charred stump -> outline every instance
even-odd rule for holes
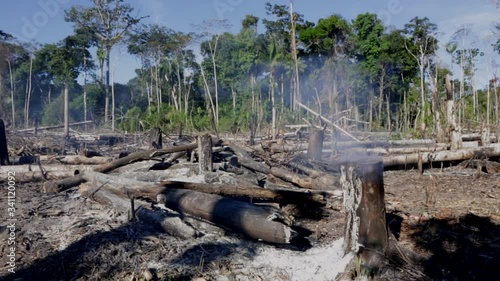
[[[161,149],[163,148],[162,139],[162,131],[160,128],[156,127],[150,131],[149,139],[150,137],[150,144],[153,149]]]
[[[8,151],[6,134],[4,122],[1,118],[0,121],[0,165],[10,165]]]
[[[212,145],[212,138],[208,135],[201,135],[203,136],[198,136],[197,143],[198,143],[198,147],[199,165],[200,173],[212,172],[213,168]]]
[[[308,146],[307,157],[313,160],[321,160],[322,156],[323,147],[324,135],[324,130],[313,130],[310,135]]]
[[[341,165],[341,177],[340,181],[344,192],[344,205],[346,212],[346,218],[343,249],[345,253],[354,252],[358,257],[362,267],[366,269],[371,273],[375,272],[385,265],[385,256],[388,243],[388,232],[386,224],[385,213],[383,175],[383,171],[384,167],[382,161],[377,159],[368,159],[360,163],[346,163]]]

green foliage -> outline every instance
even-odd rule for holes
[[[129,109],[126,113],[124,117],[119,124],[119,126],[122,130],[130,132],[136,132],[140,130],[140,122],[142,119],[144,115],[140,107],[134,107]]]
[[[46,106],[42,116],[42,126],[58,125],[62,124],[64,120],[64,112],[61,110],[64,106],[63,99],[63,95],[59,95],[54,101]]]

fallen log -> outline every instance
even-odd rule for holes
[[[194,183],[174,181],[162,181],[161,185],[171,188],[177,188],[186,189],[224,196],[241,197],[245,197],[259,199],[265,199],[280,203],[306,204],[313,203],[321,205],[325,205],[328,197],[334,196],[333,192],[306,190],[274,189],[258,187],[252,184],[239,181],[237,186],[220,184],[214,184]]]
[[[242,148],[234,144],[230,146],[238,157],[238,160],[241,165],[249,169],[265,174],[270,174],[276,177],[286,181],[294,184],[300,187],[308,189],[327,189],[333,189],[333,186],[331,185],[324,186],[319,182],[309,177],[294,173],[288,170],[282,168],[274,167],[270,167],[265,164],[254,161]]]
[[[142,221],[160,228],[170,235],[178,237],[182,239],[192,238],[197,236],[196,230],[186,224],[177,216],[169,216],[163,212],[157,212],[147,209],[148,203],[138,200],[134,200],[134,209],[132,212],[132,202],[113,193],[104,188],[96,187],[87,183],[85,183],[80,185],[79,191],[83,196],[103,205],[113,208],[122,213],[128,214],[130,218],[137,218]]]
[[[144,196],[150,199],[184,215],[189,215],[207,220],[213,223],[246,235],[252,238],[274,243],[287,244],[296,234],[286,223],[286,219],[278,210],[260,207],[252,204],[226,198],[221,196],[194,191],[172,188],[168,188],[157,184],[134,181],[117,177],[94,172],[87,172],[82,174],[82,178],[93,185],[107,190],[123,198],[135,198]]]
[[[28,132],[38,130],[48,130],[55,129],[64,128],[64,123],[63,125],[59,125],[40,127],[36,127],[32,128],[24,129],[17,130],[17,132]],[[80,122],[70,123],[69,125],[70,127],[75,126],[77,126],[91,124],[94,122],[92,121],[82,121],[84,122]]]
[[[15,178],[17,183],[38,182],[50,180],[55,180],[62,179],[74,176],[76,171],[66,170],[68,171],[55,171],[41,172],[39,171],[15,172]],[[7,173],[2,173],[0,176],[0,182],[7,181],[8,178]]]
[[[52,161],[57,162],[64,164],[75,165],[93,165],[106,164],[111,162],[115,159],[112,157],[104,157],[100,156],[92,157],[88,157],[77,155],[70,155],[68,156],[58,156],[51,158],[50,157],[48,161]]]
[[[422,163],[427,164],[433,162],[456,161],[465,160],[470,159],[476,157],[500,157],[500,144],[494,144],[489,146],[472,149],[461,149],[454,151],[448,151],[426,152],[421,153],[422,155]],[[388,156],[384,156],[383,162],[385,167],[418,163],[418,154],[413,154]]]
[[[195,149],[197,146],[196,142],[191,144],[170,147],[158,150],[150,150],[135,152],[128,155],[122,158],[120,158],[108,163],[99,165],[95,167],[94,171],[102,173],[106,173],[118,168],[134,162],[145,160],[149,160],[155,157],[171,153]],[[79,174],[71,178],[46,182],[42,187],[42,192],[60,192],[65,190],[79,185],[85,181]]]

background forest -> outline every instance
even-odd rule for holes
[[[75,6],[65,12],[65,21],[74,27],[74,33],[55,44],[42,45],[35,42],[21,42],[0,28],[0,117],[14,129],[64,123],[64,107],[68,108],[68,123],[91,120],[102,128],[132,132],[158,127],[168,132],[192,131],[245,132],[251,126],[275,135],[287,124],[302,123],[307,114],[301,105],[305,105],[340,125],[351,130],[391,131],[433,136],[444,123],[446,91],[444,82],[447,75],[452,77],[458,124],[463,128],[498,124],[500,117],[500,82],[493,56],[500,51],[500,23],[496,24],[494,36],[481,44],[466,44],[474,35],[470,26],[465,25],[455,31],[449,42],[437,42],[439,27],[427,18],[416,17],[403,26],[389,27],[374,13],[359,14],[354,20],[347,20],[338,13],[311,23],[290,5],[266,4],[263,8],[269,17],[262,19],[249,14],[242,20],[239,33],[227,32],[229,24],[226,20],[207,20],[197,27],[198,32],[186,34],[158,24],[143,24],[147,15],[137,17],[131,6],[123,0],[94,1],[92,7]],[[127,84],[114,83],[111,50],[121,45],[141,61],[141,67]],[[487,67],[486,85],[477,85],[478,61]],[[438,57],[438,46],[446,48],[447,57]]]

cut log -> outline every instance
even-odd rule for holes
[[[36,127],[32,128],[24,129],[17,130],[17,132],[28,132],[38,130],[36,131],[43,130],[48,130],[55,129],[64,128],[64,125],[54,125],[54,126]],[[84,121],[82,122],[78,122],[69,124],[70,128],[72,126],[76,126],[92,124],[94,122],[92,121]]]
[[[111,157],[104,157],[100,156],[92,157],[89,158],[84,156],[76,155],[71,155],[69,156],[58,156],[54,158],[50,159],[53,161],[56,161],[63,164],[76,165],[93,165],[106,164],[111,162],[115,159]]]
[[[345,253],[353,252],[357,254],[361,261],[361,263],[364,267],[375,271],[379,268],[385,265],[385,258],[388,242],[388,233],[386,223],[385,214],[383,172],[383,164],[381,160],[375,159],[364,159],[362,163],[347,162],[341,166],[341,182],[344,192],[344,205],[346,212],[346,216],[345,231],[343,247]]]
[[[427,164],[431,162],[456,161],[471,159],[472,158],[483,155],[487,157],[500,157],[500,144],[492,144],[490,146],[472,149],[462,149],[454,151],[449,151],[427,152],[422,153],[422,163]],[[403,155],[385,156],[383,161],[385,167],[393,166],[411,164],[418,164],[418,154],[406,154],[408,155]]]
[[[54,180],[67,178],[75,175],[75,171],[66,170],[68,171],[49,171],[43,173],[39,171],[15,172],[15,176],[16,182],[20,183],[35,182],[39,182],[49,180]],[[7,181],[8,175],[7,173],[2,173],[0,176],[0,181]]]
[[[160,228],[170,235],[178,237],[182,239],[192,238],[197,235],[196,230],[186,224],[177,216],[172,215],[170,216],[161,211],[151,211],[145,207],[151,204],[138,200],[134,200],[135,210],[132,210],[132,205],[130,200],[122,198],[106,189],[100,188],[84,182],[79,188],[80,192],[83,196],[103,205],[113,208],[122,213],[128,214],[130,218],[135,217],[144,222]]]
[[[86,172],[82,176],[85,180],[93,185],[110,191],[124,198],[146,197],[150,199],[182,214],[186,214],[204,219],[216,224],[246,235],[252,238],[274,243],[288,243],[297,234],[290,227],[283,223],[286,219],[278,210],[260,207],[252,204],[226,198],[221,196],[203,193],[195,191],[169,188],[156,184],[151,183],[139,182],[94,172]]]
[[[266,199],[285,204],[289,203],[298,204],[308,204],[312,203],[321,205],[325,205],[328,197],[334,196],[333,192],[306,190],[274,189],[264,188],[239,180],[237,186],[220,184],[215,184],[193,183],[173,181],[162,181],[161,184],[170,188],[179,188],[192,190],[224,196],[240,197],[244,197],[260,199]]]

